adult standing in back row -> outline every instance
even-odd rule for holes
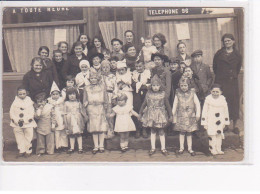
[[[239,118],[239,98],[238,77],[242,64],[242,57],[238,51],[235,47],[235,40],[233,34],[224,34],[222,38],[223,47],[219,50],[217,52],[214,57],[213,62],[213,68],[215,75],[215,82],[221,85],[223,90],[223,94],[226,98],[228,105],[230,120],[233,120],[233,127],[234,125],[233,133],[239,133],[239,129],[237,128],[236,123]]]

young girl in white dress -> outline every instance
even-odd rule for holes
[[[134,123],[131,117],[132,115],[138,118],[139,120],[139,114],[137,113],[133,110],[133,106],[131,106],[128,104],[127,103],[128,98],[126,94],[122,93],[119,93],[117,99],[117,106],[113,107],[112,110],[113,111],[110,116],[113,117],[115,114],[116,116],[115,128],[114,131],[119,133],[120,137],[120,143],[121,151],[124,152],[128,150],[129,134],[130,131],[136,131],[136,128]]]
[[[225,98],[222,94],[221,86],[218,84],[214,84],[211,89],[211,93],[210,95],[206,97],[202,113],[201,123],[207,131],[209,138],[208,136],[209,142],[209,149],[212,155],[223,154],[225,153],[221,150],[222,143],[222,139],[224,139],[224,135],[223,130],[226,126],[230,124],[228,109],[227,103]]]

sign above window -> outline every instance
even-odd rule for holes
[[[147,15],[150,16],[164,16],[181,15],[187,15],[202,14],[202,8],[147,8]]]

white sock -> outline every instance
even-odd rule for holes
[[[70,137],[70,147],[73,151],[74,150],[75,142],[75,137]]]
[[[79,150],[82,150],[82,136],[78,136],[80,137],[77,137],[78,147]]]
[[[223,135],[220,134],[216,135],[216,151],[219,153],[223,153],[222,149],[221,151],[222,141],[222,136]]]
[[[152,150],[155,150],[156,137],[156,133],[151,133],[151,144]]]
[[[104,140],[105,136],[104,133],[100,133],[102,134],[98,134],[99,138],[99,148],[104,148]]]
[[[180,134],[179,136],[180,150],[184,150],[184,147],[185,135]]]
[[[192,135],[187,135],[187,139],[188,151],[192,151]]]
[[[94,148],[99,148],[98,143],[98,134],[93,134],[93,135]]]
[[[159,136],[160,138],[161,146],[161,150],[165,150],[165,135],[161,135]]]

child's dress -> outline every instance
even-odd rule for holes
[[[48,103],[47,102],[41,111],[40,107],[37,111],[36,109],[36,114],[38,118],[37,127],[37,143],[36,154],[41,154],[45,153],[45,151],[49,154],[53,154],[54,152],[55,142],[54,137],[54,133],[51,129],[52,121],[53,114],[52,116],[53,105],[52,105]]]
[[[214,99],[211,94],[210,95],[206,97],[205,102],[203,108],[201,121],[201,125],[206,126],[208,135],[211,136],[215,135],[220,134],[222,135],[222,139],[224,139],[224,135],[223,130],[225,126],[230,124],[228,109],[227,103],[225,97],[222,95],[218,97],[220,98]]]
[[[20,153],[31,153],[31,149],[30,149],[32,145],[31,142],[33,138],[34,127],[37,127],[36,123],[34,119],[35,110],[34,109],[33,102],[29,96],[28,96],[23,100],[22,100],[16,96],[14,101],[11,106],[10,111],[10,117],[11,121],[10,126],[14,128],[13,129],[18,148]],[[22,118],[23,122],[18,121]]]
[[[192,132],[198,129],[198,127],[196,117],[200,117],[200,103],[197,97],[194,89],[190,89],[186,92],[183,92],[179,87],[176,91],[176,93],[173,106],[173,119],[176,124],[174,127],[174,130],[182,132]]]
[[[130,106],[126,104],[125,106],[118,106],[118,105],[113,108],[113,110],[116,114],[116,118],[115,127],[114,131],[117,132],[123,132],[136,131],[136,128],[134,123],[131,117],[132,115],[133,107]]]
[[[131,86],[132,82],[132,74],[129,68],[128,68],[126,73],[124,75],[120,75],[119,73],[116,74],[117,84],[122,83],[126,84],[126,85],[123,89],[119,88],[119,91],[127,95],[128,99],[127,100],[127,104],[131,106],[133,106],[133,96],[132,91],[133,91]]]
[[[143,117],[142,115],[141,122],[143,123],[143,127],[163,128],[167,126],[169,117],[171,116],[171,108],[167,99],[164,91],[154,92],[151,91],[151,90],[147,92],[145,100],[140,109],[140,113],[144,112],[143,113]]]
[[[118,90],[116,80],[116,76],[114,74],[110,73],[110,74],[102,76],[103,80],[103,82],[105,85],[108,98],[108,102],[110,107],[112,107],[113,102],[112,102],[116,97]],[[108,129],[106,138],[110,138],[113,137],[114,131],[114,118],[107,118],[108,123],[109,127]]]
[[[61,96],[58,100],[54,100],[50,97],[49,99],[48,97],[48,103],[52,104],[54,108],[53,109],[53,113],[56,126],[55,127],[55,141],[56,149],[63,147],[68,147],[68,140],[67,135],[65,129],[63,115],[64,102],[62,97]]]
[[[85,122],[87,118],[85,111],[81,103],[77,101],[72,101],[74,102],[69,101],[66,101],[64,105],[64,116],[66,127],[66,128],[68,131],[69,136],[79,136],[82,134],[85,127]]]
[[[87,114],[89,118],[89,122],[87,124],[87,128],[88,132],[92,133],[97,132],[106,132],[108,129],[108,123],[106,117],[106,109],[108,105],[108,99],[106,91],[104,85],[99,83],[100,84],[86,86],[84,90],[84,97],[83,99],[84,105],[87,104],[86,111],[87,109]]]

